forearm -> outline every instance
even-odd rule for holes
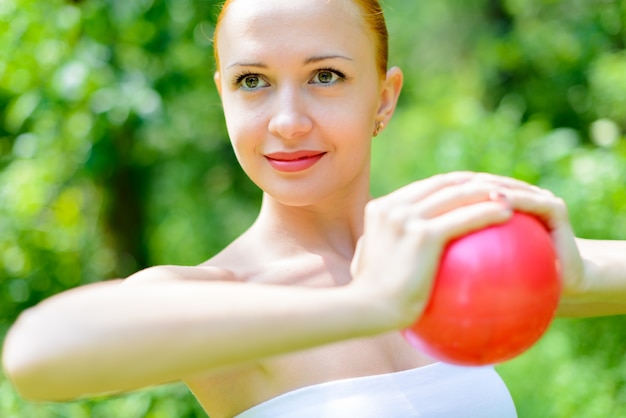
[[[584,262],[584,280],[585,286],[578,292],[568,295],[564,295],[559,310],[559,315],[572,317],[612,315],[626,314],[626,241],[610,241],[577,239],[577,244]]]
[[[357,301],[346,288],[311,289],[218,282],[186,281],[122,287],[117,283],[106,283],[76,289],[57,296],[26,312],[17,322],[7,337],[4,353],[4,363],[8,373],[21,393],[30,399],[65,400],[88,394],[128,390],[176,380],[193,373],[252,361],[269,356],[311,347],[343,339],[369,335],[386,330],[384,324],[377,324],[371,307]]]

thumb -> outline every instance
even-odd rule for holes
[[[350,272],[353,279],[360,271],[360,263],[363,244],[363,237],[361,237],[357,242],[353,258],[350,267]]]

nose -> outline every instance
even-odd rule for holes
[[[303,93],[296,87],[286,87],[276,92],[273,112],[267,129],[274,135],[287,140],[299,138],[311,131],[313,126],[313,122],[308,113],[308,107],[306,98]]]

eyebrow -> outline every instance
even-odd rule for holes
[[[226,67],[226,69],[229,69],[235,67],[253,67],[262,68],[266,68],[268,67],[264,64],[255,62],[236,62],[232,64],[231,64]]]
[[[309,58],[304,61],[304,65],[315,63],[322,61],[336,59],[342,59],[350,61],[352,61],[352,58],[347,57],[347,56],[335,54],[336,55],[332,55],[314,56]]]
[[[317,63],[323,61],[337,59],[342,59],[350,61],[353,59],[343,55],[334,54],[330,55],[313,56],[304,60],[303,64],[306,65]],[[229,69],[233,67],[247,67],[264,68],[268,68],[268,66],[260,62],[236,62],[229,65],[225,68]]]

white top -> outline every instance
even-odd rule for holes
[[[300,388],[286,393],[251,408],[236,416],[235,418],[343,418],[351,417],[370,418],[446,418],[469,417],[494,418],[517,418],[516,410],[509,392],[501,378],[492,367],[465,367],[449,365],[444,363],[436,363],[410,370],[386,374],[338,380]]]

